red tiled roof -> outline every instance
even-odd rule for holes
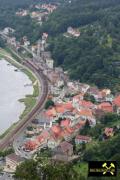
[[[60,134],[62,130],[59,125],[55,125],[51,127],[51,130],[54,132],[52,133],[59,134]]]
[[[72,102],[68,101],[70,102],[67,102],[67,103],[63,105],[64,109],[71,110],[73,109]]]
[[[91,141],[91,137],[87,136],[79,135],[77,135],[75,139],[78,140],[76,139],[80,140]]]
[[[90,108],[94,106],[94,104],[93,103],[89,101],[82,100],[78,102],[80,103],[79,104],[82,106],[87,107],[85,108]]]
[[[78,100],[83,99],[84,93],[81,93],[77,95],[72,98]]]
[[[65,127],[69,126],[71,121],[69,120],[71,119],[64,119],[66,120],[62,120],[60,125]]]
[[[98,108],[106,112],[113,112],[113,108],[111,104],[108,102],[104,102],[100,104],[99,103]]]
[[[73,148],[73,145],[65,141],[64,141],[60,143],[60,146],[63,152],[67,152],[69,149]]]
[[[79,115],[83,116],[87,116],[92,117],[93,115],[91,110],[89,109],[82,109],[79,113]]]
[[[120,95],[118,96],[115,98],[114,97],[113,104],[115,105],[119,107],[120,107]]]
[[[79,123],[80,125],[84,126],[86,122],[87,121],[80,120]]]
[[[43,136],[39,135],[40,136],[37,136],[36,140],[40,143],[44,141],[44,140]]]
[[[49,132],[46,130],[44,130],[41,134],[44,139],[51,137],[50,136]]]
[[[64,129],[63,133],[63,137],[66,136],[64,137],[68,136],[71,136],[71,133],[66,130],[68,129]]]
[[[65,109],[64,110],[64,106],[56,106],[55,108],[57,113],[64,113]]]
[[[74,128],[68,127],[66,127],[66,129],[69,133],[73,133],[74,132]]]
[[[107,136],[111,136],[113,133],[113,128],[105,128],[105,131],[104,131]]]
[[[38,145],[38,141],[34,140],[35,141],[31,140],[29,142],[28,140],[25,144],[25,149],[32,151],[32,150],[36,149]]]
[[[48,109],[45,113],[45,115],[49,117],[53,117],[56,116],[56,112],[55,108],[51,108],[53,109]]]
[[[81,124],[77,123],[74,128],[77,129],[81,129],[83,126]]]

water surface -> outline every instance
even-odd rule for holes
[[[24,104],[19,102],[18,100],[25,97],[25,95],[34,93],[33,92],[33,86],[25,86],[26,84],[30,84],[32,83],[28,76],[22,72],[20,71],[15,71],[17,68],[12,65],[8,65],[9,63],[5,60],[1,59],[3,60],[0,60],[0,134],[1,134],[14,123],[18,121],[19,119],[19,117],[24,110],[25,109],[25,105]]]

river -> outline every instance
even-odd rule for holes
[[[30,84],[32,83],[28,76],[24,73],[20,71],[15,71],[17,68],[10,64],[5,60],[1,59],[3,60],[0,60],[0,134],[4,133],[11,125],[19,120],[19,116],[21,115],[25,108],[25,107],[24,103],[20,103],[18,100],[23,98],[27,95],[33,94],[33,86],[23,86],[26,84]]]

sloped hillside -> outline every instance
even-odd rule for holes
[[[48,20],[43,26],[43,31],[47,31],[51,36],[49,39],[50,44],[49,48],[52,52],[53,57],[55,60],[56,65],[60,65],[64,67],[69,73],[71,78],[78,79],[82,82],[86,82],[98,85],[100,87],[109,87],[115,91],[120,90],[120,79],[119,81],[120,73],[120,30],[119,32],[120,26],[120,0],[106,0],[108,1],[100,0],[74,0],[69,3],[67,2],[52,14],[51,15]],[[80,37],[76,38],[70,37],[66,38],[63,34],[67,31],[67,27],[71,26],[79,29],[81,33]]]

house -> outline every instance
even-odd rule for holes
[[[76,100],[76,102],[75,102],[75,98],[73,102],[74,108],[75,108],[79,111],[85,108],[91,109],[95,109],[96,107],[97,106],[90,101],[82,100],[83,99],[79,100]]]
[[[44,32],[42,35],[42,39],[45,40],[48,38],[48,33]]]
[[[67,142],[68,141],[64,141],[60,143],[58,147],[57,145],[57,147],[53,149],[53,153],[54,155],[57,154],[69,156],[72,156],[73,154],[73,145],[72,144]]]
[[[87,91],[88,94],[94,96],[95,100],[99,102],[100,100],[100,102],[103,101],[104,97],[103,93],[100,91],[99,90],[97,87],[90,87]]]
[[[92,138],[88,136],[78,135],[75,137],[75,142],[76,144],[89,143],[92,139]]]
[[[13,28],[7,27],[5,29],[4,27],[3,33],[6,35],[8,35],[15,32],[15,30]]]
[[[12,38],[8,38],[7,41],[8,44],[12,44],[11,45],[16,47],[17,44],[16,39],[15,37],[10,37]]]
[[[50,59],[51,57],[51,52],[49,51],[45,51],[41,53],[41,58],[42,56],[43,60]]]
[[[96,120],[93,114],[92,110],[88,109],[84,109],[80,110],[79,114],[81,119],[86,120],[88,120],[90,124],[91,128],[92,127],[96,125]]]
[[[80,92],[85,94],[90,87],[90,85],[81,83],[80,82],[79,89]]]
[[[48,75],[49,80],[54,84],[56,84],[58,81],[60,77],[59,73],[57,72],[52,71],[52,73],[51,71]]]
[[[66,127],[63,131],[63,136],[66,142],[67,140],[68,142],[72,140],[72,139],[75,135],[75,133],[76,133],[74,128],[70,127]]]
[[[13,173],[16,171],[16,167],[21,164],[24,160],[25,159],[19,156],[14,153],[7,155],[5,159],[6,162],[5,163],[4,171],[8,172]]]
[[[114,98],[115,97],[111,94],[109,94],[105,96],[105,101],[111,102],[112,104],[112,102]]]
[[[30,41],[25,41],[24,44],[24,46],[28,47],[30,45]]]
[[[27,16],[29,12],[28,10],[21,9],[15,13],[17,14],[15,15],[20,16]]]
[[[67,29],[67,33],[75,37],[79,37],[80,35],[80,31],[71,27],[68,27]]]
[[[111,90],[109,89],[102,89],[102,92],[106,94],[106,95],[110,95],[111,94]]]
[[[31,126],[34,128],[38,128],[39,126],[39,120],[37,119],[33,119],[31,123]]]
[[[104,103],[101,103],[98,105],[98,109],[100,109],[104,111],[106,113],[113,112],[113,108],[111,104],[112,103],[106,102],[102,102]]]
[[[105,112],[101,109],[95,109],[94,112],[95,117],[99,120],[105,115]]]
[[[71,120],[71,122],[74,121],[75,117],[76,119],[76,114],[75,114],[70,110],[68,110],[66,111],[59,116],[62,118],[66,118]]]
[[[53,136],[54,134],[54,137],[61,137],[62,133],[62,130],[60,126],[58,125],[53,125],[51,128],[51,132]]]
[[[69,161],[69,157],[67,155],[55,154],[57,155],[53,155],[51,159],[52,160],[56,162],[56,161],[61,162],[68,162]]]
[[[57,113],[55,108],[54,107],[49,109],[45,112],[45,114],[48,118],[52,118],[57,116]]]
[[[82,100],[83,100],[83,98],[84,94],[82,93],[79,94],[73,97],[72,101],[73,105],[73,107],[76,107],[79,101]]]
[[[36,140],[30,140],[26,142],[25,141],[24,148],[26,151],[32,151],[36,149],[37,149],[38,145],[39,147],[39,142]]]
[[[53,59],[49,58],[46,58],[46,65],[51,69],[53,69],[53,65],[54,63]]]
[[[32,130],[26,130],[25,132],[27,136],[31,137],[34,136],[35,132]]]
[[[119,115],[120,113],[120,95],[119,95],[115,97],[113,101],[113,106],[115,110]]]
[[[114,135],[114,131],[113,128],[107,128],[109,127],[105,128],[104,133],[106,137],[112,137]]]
[[[50,137],[50,135],[48,131],[47,130],[43,130],[41,134],[39,135],[34,139],[27,141],[24,145],[24,149],[28,151],[33,151],[37,149],[40,145],[46,145],[48,140]]]
[[[57,82],[57,87],[60,87],[64,85],[64,81],[61,77]]]
[[[51,136],[48,141],[47,144],[48,148],[51,148],[52,149],[58,146],[60,142],[60,140],[57,140],[53,137],[55,136]]]
[[[44,129],[51,128],[52,126],[52,121],[51,121],[46,118],[40,118],[39,121],[39,126]]]
[[[64,128],[70,126],[71,122],[71,120],[69,119],[65,119],[61,121],[60,126]]]

